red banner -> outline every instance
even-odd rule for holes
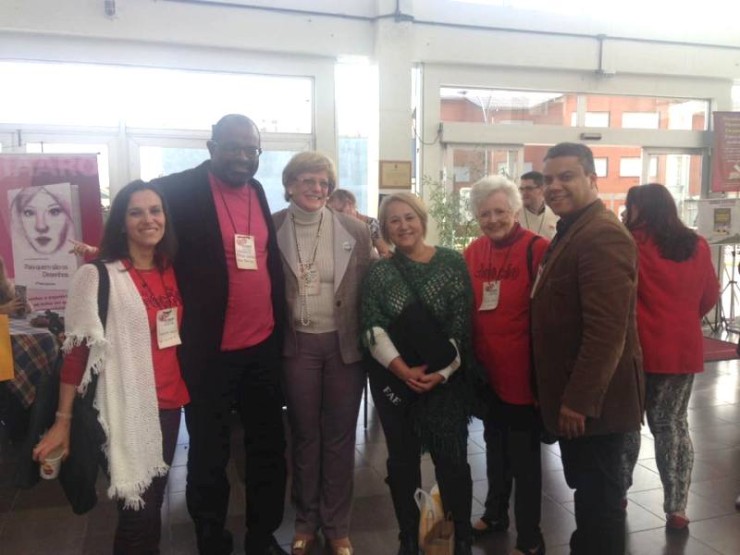
[[[711,192],[740,191],[740,112],[714,112],[714,141]]]
[[[60,310],[64,308],[69,280],[82,260],[70,252],[72,239],[98,245],[102,234],[102,215],[96,154],[0,154],[0,255],[4,260],[8,277],[13,278],[15,283],[26,287],[28,299],[36,310]]]

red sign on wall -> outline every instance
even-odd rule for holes
[[[740,191],[740,112],[714,112],[714,142],[712,172],[712,192]]]
[[[36,310],[54,309],[59,310],[64,308],[69,280],[82,260],[70,252],[71,246],[70,240],[78,240],[95,245],[99,243],[102,232],[101,202],[96,154],[0,154],[0,254],[5,261],[6,271],[16,284],[26,286],[28,299]]]

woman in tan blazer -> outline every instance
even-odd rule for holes
[[[290,207],[273,215],[286,280],[287,322],[283,352],[283,378],[291,430],[293,497],[296,513],[292,555],[306,555],[320,528],[328,541],[333,555],[352,555],[352,548],[349,539],[349,523],[354,463],[355,428],[366,375],[360,362],[358,314],[361,282],[370,264],[372,247],[368,227],[358,220],[332,211],[325,206],[327,197],[335,187],[336,175],[333,163],[324,155],[314,152],[302,152],[293,157],[284,170],[283,181]]]

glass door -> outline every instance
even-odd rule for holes
[[[210,158],[206,145],[207,138],[167,138],[139,137],[130,141],[131,174],[147,180],[192,168]],[[294,154],[311,148],[311,141],[309,137],[279,137],[266,134],[262,136],[263,153],[260,157],[260,167],[256,176],[263,185],[271,211],[275,212],[287,206],[284,196],[284,188],[282,184],[282,170]]]
[[[487,175],[502,175],[516,182],[522,171],[524,160],[523,146],[480,144],[476,145],[464,144],[449,144],[445,146],[443,183],[428,183],[432,188],[432,198],[439,198],[440,192],[457,205],[456,214],[451,214],[447,208],[437,214],[434,206],[431,215],[437,222],[441,243],[458,248],[463,248],[480,233],[470,206],[470,191],[473,184]],[[449,199],[446,203],[435,202],[438,206],[449,203]],[[440,219],[450,223],[446,224],[440,224]]]
[[[679,215],[686,225],[696,228],[697,200],[701,197],[703,172],[704,153],[701,151],[685,149],[680,150],[652,148],[644,148],[642,155],[642,183],[660,183],[666,186],[672,194],[677,206]]]

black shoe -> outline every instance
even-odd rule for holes
[[[200,555],[231,555],[233,552],[233,535],[227,530],[222,530],[220,537],[214,538],[204,534],[201,534],[197,541],[198,547],[198,551]]]
[[[419,555],[419,548],[418,533],[411,533],[409,534],[399,534],[399,543],[400,541],[399,549],[397,555]]]
[[[270,536],[265,546],[265,540],[257,541],[251,538],[247,535],[245,539],[245,555],[289,555],[278,543],[274,536]]]
[[[455,542],[454,551],[454,555],[472,555],[472,548],[471,541],[466,538],[456,538]]]
[[[542,542],[535,548],[523,548],[517,545],[514,549],[519,552],[523,555],[546,555],[546,548],[544,542]]]
[[[502,517],[497,519],[487,517],[484,515],[480,517],[480,521],[486,524],[486,528],[479,529],[474,526],[472,528],[472,535],[474,539],[480,538],[495,532],[503,532],[508,530],[510,524],[508,514],[506,514]]]

